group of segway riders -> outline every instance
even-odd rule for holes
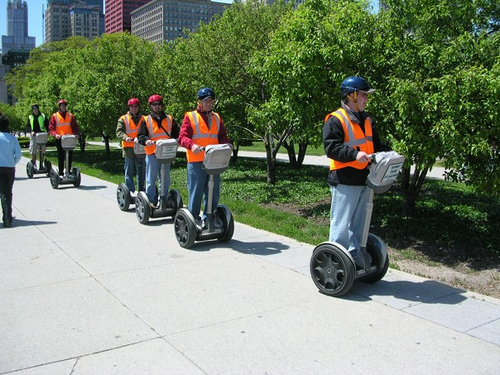
[[[228,166],[232,148],[225,126],[219,114],[213,111],[215,92],[208,87],[198,90],[196,109],[185,113],[180,130],[173,118],[163,110],[163,98],[156,94],[149,97],[149,115],[141,115],[140,100],[132,97],[128,102],[129,111],[118,120],[116,134],[123,149],[125,180],[117,189],[117,201],[121,210],[125,211],[134,203],[138,221],[145,225],[151,217],[172,216],[177,240],[182,247],[189,248],[196,241],[215,239],[225,242],[232,238],[234,227],[232,215],[227,206],[219,205],[220,175]],[[320,292],[334,296],[342,295],[350,289],[355,278],[371,283],[380,280],[387,272],[388,258],[384,243],[377,237],[368,233],[372,210],[373,193],[382,193],[388,190],[397,176],[404,159],[381,143],[372,120],[364,110],[369,96],[374,90],[363,77],[347,77],[341,84],[342,103],[339,109],[327,115],[323,129],[324,150],[331,162],[328,180],[332,194],[330,241],[318,245],[314,251],[310,264],[311,275]],[[29,122],[32,139],[30,150],[32,157],[31,163],[36,171],[36,148],[33,140],[37,133],[47,131],[56,138],[59,164],[58,174],[62,177],[66,156],[66,171],[71,171],[71,148],[64,146],[63,138],[67,135],[78,136],[78,126],[73,115],[66,111],[66,101],[60,100],[58,112],[53,114],[49,123],[35,104]],[[170,166],[176,156],[178,146],[185,148],[187,160],[188,209],[184,209],[181,194],[175,189],[170,190]]]

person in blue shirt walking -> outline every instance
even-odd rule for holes
[[[15,165],[21,160],[21,149],[17,138],[10,134],[9,127],[9,120],[6,116],[0,115],[0,196],[3,216],[2,217],[4,227],[12,227],[12,192],[15,176]]]

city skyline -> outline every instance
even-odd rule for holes
[[[42,7],[45,11],[47,4],[47,0],[23,0],[27,2],[28,8],[28,35],[36,38],[36,47],[37,47],[44,43],[44,29]],[[7,4],[8,0],[0,0],[0,35],[7,35]],[[228,3],[232,3],[232,0],[216,0],[216,1]],[[374,8],[378,8],[378,1],[372,1]]]

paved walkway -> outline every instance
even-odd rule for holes
[[[479,295],[391,269],[383,280],[373,285],[358,284],[343,298],[331,298],[318,293],[309,275],[308,265],[313,246],[237,223],[233,239],[225,245],[215,241],[198,243],[190,250],[180,248],[175,240],[172,219],[152,219],[148,225],[139,224],[133,211],[120,212],[115,201],[116,185],[84,175],[79,189],[66,185],[54,190],[43,174],[27,180],[24,157],[18,167],[14,190],[14,228],[0,228],[0,374],[229,374],[498,374],[500,366],[500,300]]]

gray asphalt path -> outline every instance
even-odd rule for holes
[[[18,166],[14,190],[14,228],[0,228],[0,374],[342,374],[497,374],[500,367],[500,301],[391,269],[383,280],[373,285],[357,284],[344,298],[332,298],[319,294],[309,275],[309,262],[313,246],[237,223],[233,239],[225,244],[214,241],[198,243],[189,250],[181,248],[176,241],[171,218],[152,219],[148,225],[139,224],[133,211],[120,212],[115,201],[116,185],[84,175],[79,189],[66,184],[55,191],[43,174],[27,180],[24,157]]]

